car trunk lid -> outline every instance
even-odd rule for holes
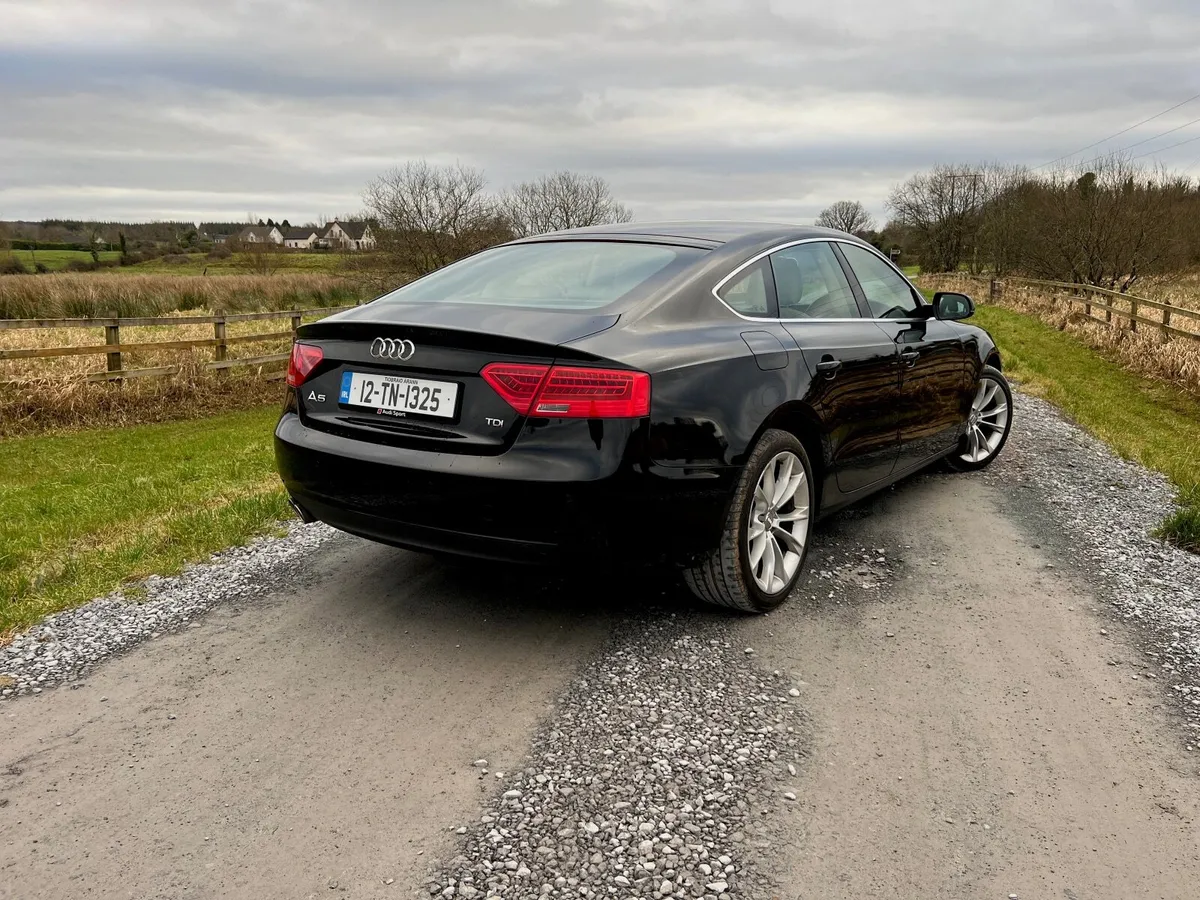
[[[298,412],[309,426],[355,438],[393,445],[472,454],[499,454],[511,446],[525,420],[479,375],[484,366],[497,362],[551,365],[557,360],[585,360],[591,358],[562,345],[613,326],[620,316],[442,304],[387,307],[385,317],[366,305],[300,328],[299,341],[321,347],[323,361],[297,391]],[[474,327],[461,327],[466,320]]]

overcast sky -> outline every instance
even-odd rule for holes
[[[115,219],[243,219],[249,213],[297,222],[356,211],[365,181],[394,164],[417,158],[479,166],[496,188],[560,167],[603,175],[638,219],[751,217],[804,222],[835,199],[860,199],[881,218],[890,186],[932,163],[995,159],[1036,165],[1075,150],[1200,92],[1200,11],[1195,0],[909,0],[839,0],[353,0],[0,0],[0,219],[60,217]],[[1135,155],[1196,137],[1194,142],[1148,157],[1200,176],[1199,122],[1129,151]],[[1125,146],[1200,117],[1198,99],[1079,157]]]

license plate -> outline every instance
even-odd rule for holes
[[[351,406],[366,407],[391,413],[416,414],[452,419],[455,413],[459,384],[401,376],[368,374],[355,372],[344,372],[338,403]]]

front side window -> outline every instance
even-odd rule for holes
[[[780,317],[784,319],[816,318],[821,319],[858,318],[860,311],[847,278],[832,248],[825,242],[810,242],[783,249],[770,256],[775,281]]]
[[[879,318],[905,319],[918,317],[921,303],[915,292],[904,279],[886,262],[874,253],[856,245],[844,243],[840,246],[862,288],[874,317]]]
[[[562,310],[596,309],[614,303],[657,276],[664,277],[682,270],[708,251],[686,247],[611,241],[560,241],[499,246],[461,260],[396,290],[374,302],[385,305],[404,303],[463,303]]]

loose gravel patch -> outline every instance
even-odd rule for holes
[[[295,522],[287,526],[287,536],[260,539],[246,546],[224,551],[172,578],[155,576],[76,608],[53,615],[0,649],[0,700],[7,700],[73,681],[102,660],[130,649],[146,639],[183,628],[216,605],[267,594],[284,581],[296,578],[298,561],[336,536],[338,532],[322,524],[305,525]]]
[[[534,744],[525,768],[499,778],[499,792],[479,821],[459,827],[461,854],[432,874],[426,885],[429,895],[447,898],[619,897],[626,898],[768,896],[771,878],[751,861],[767,857],[776,814],[796,799],[791,782],[804,756],[804,714],[785,675],[759,670],[752,649],[735,644],[729,621],[693,614],[649,611],[621,624],[611,646],[585,667]],[[488,778],[485,759],[475,761],[481,778]]]
[[[1132,676],[1164,680],[1186,719],[1186,748],[1200,753],[1200,557],[1151,536],[1151,532],[1175,509],[1175,490],[1165,477],[1119,457],[1106,445],[1064,419],[1054,406],[1039,399],[1017,393],[1012,439],[997,462],[985,471],[987,479],[1022,507],[1018,518],[1045,535],[1047,542],[1058,547],[1090,583],[1097,598],[1107,602],[1120,618],[1143,630],[1145,662],[1134,665]]]

